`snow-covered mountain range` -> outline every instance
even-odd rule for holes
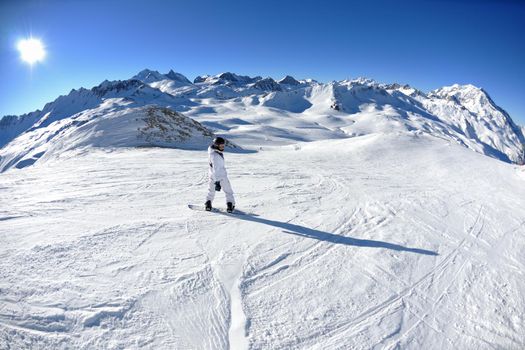
[[[215,131],[247,148],[307,141],[353,137],[373,133],[408,132],[425,133],[457,143],[475,151],[504,161],[520,164],[525,163],[525,141],[524,132],[503,109],[496,105],[484,90],[471,85],[445,87],[426,94],[407,85],[383,84],[364,78],[323,83],[310,79],[298,80],[288,75],[279,81],[269,78],[243,76],[228,72],[212,76],[198,76],[193,83],[183,75],[172,70],[166,74],[146,69],[129,79],[122,81],[106,81],[91,89],[80,88],[45,105],[43,109],[20,116],[6,116],[0,120],[0,171],[15,167],[23,167],[59,155],[62,151],[81,147],[101,145],[118,147],[146,145],[160,145],[170,147],[204,147]],[[206,135],[206,139],[201,142],[185,140],[175,123],[154,138],[145,138],[143,131],[147,112],[151,107],[193,119],[199,135]]]

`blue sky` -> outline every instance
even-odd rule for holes
[[[515,121],[525,126],[525,2],[508,0],[330,1],[247,1],[155,1],[76,1],[54,0],[26,1],[0,0],[0,115],[29,113],[74,88],[95,86],[104,80],[127,79],[145,68],[167,72],[170,68],[192,79],[198,75],[231,71],[239,74],[269,76],[277,79],[289,73],[298,78],[310,78],[326,81],[365,76],[383,82],[407,83],[426,92],[445,85],[471,83],[487,90],[496,103],[508,111]],[[21,61],[15,46],[19,40],[30,35],[42,39],[47,49],[46,60],[31,67]]]

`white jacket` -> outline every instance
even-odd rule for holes
[[[209,169],[209,173],[210,177],[216,181],[219,181],[227,179],[227,174],[225,166],[224,158],[222,152],[218,151],[210,146],[208,148],[208,157],[210,166]]]

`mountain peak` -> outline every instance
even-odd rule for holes
[[[365,85],[369,86],[373,86],[378,85],[377,81],[376,81],[373,79],[368,78],[364,77],[358,77],[354,79],[351,79],[349,82],[352,84]]]
[[[237,75],[233,73],[229,72],[225,72],[218,75],[218,78],[229,81],[235,82],[239,80]]]
[[[249,76],[238,75],[234,73],[229,72],[225,72],[218,75],[217,78],[227,81],[237,83],[251,83],[261,79],[261,77],[259,76],[253,78]]]
[[[464,84],[462,85],[457,83],[452,85],[439,88],[432,91],[431,92],[432,95],[443,97],[452,96],[479,95],[479,94],[488,95],[483,89],[472,84]]]
[[[205,75],[201,76],[200,75],[196,77],[193,82],[195,84],[204,82],[210,77],[209,75]]]
[[[164,75],[168,78],[172,80],[184,83],[191,84],[191,83],[187,78],[187,77],[180,73],[174,72],[171,68],[170,71],[166,74]]]
[[[230,72],[224,72],[213,76],[207,75],[199,76],[194,79],[194,83],[202,83],[206,82],[215,85],[220,85],[224,84],[229,85],[233,84],[236,85],[248,84],[253,83],[262,79],[263,78],[259,76],[253,77],[240,75]]]
[[[433,97],[442,98],[450,101],[454,101],[469,108],[469,105],[478,109],[478,107],[486,109],[486,107],[490,106],[494,109],[501,109],[493,101],[487,92],[483,88],[470,84],[466,84],[462,85],[458,84],[454,84],[450,86],[445,86],[432,91],[429,93],[429,97]]]
[[[296,80],[296,79],[289,75],[286,75],[286,76],[277,82],[280,84],[294,85],[299,85],[300,83],[300,82]]]
[[[273,79],[269,77],[259,80],[253,84],[253,87],[264,91],[282,91],[282,87]]]
[[[150,83],[167,79],[167,77],[157,71],[152,70],[148,69],[144,69],[130,79],[132,79],[139,80],[145,83]]]
[[[99,85],[91,89],[95,94],[102,97],[111,91],[116,92],[120,92],[126,90],[135,90],[142,87],[146,86],[142,81],[135,79],[130,79],[128,80],[121,80],[111,81],[105,80]]]

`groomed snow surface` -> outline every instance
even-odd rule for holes
[[[525,173],[521,167],[479,154],[453,142],[414,132],[372,133],[363,136],[280,146],[264,146],[258,153],[226,153],[226,163],[242,216],[188,210],[187,204],[203,204],[207,188],[207,151],[158,148],[91,148],[82,152],[64,151],[60,157],[22,169],[12,169],[0,175],[0,349],[493,349],[525,349]],[[217,194],[214,206],[225,207],[223,192]]]

